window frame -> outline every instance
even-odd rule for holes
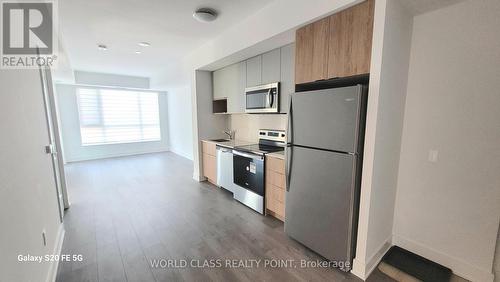
[[[78,126],[80,141],[80,146],[85,147],[108,145],[128,144],[141,143],[160,142],[163,140],[163,136],[161,116],[160,96],[163,92],[156,90],[136,88],[116,87],[102,86],[79,84],[75,86],[75,97],[77,106],[78,118]],[[148,92],[157,94],[158,108],[158,126],[160,135],[158,139],[142,140],[111,141],[109,142],[83,143],[82,130],[81,116],[80,107],[80,100],[79,93],[80,89],[88,89],[97,90],[99,95],[101,90],[114,90],[119,91],[142,92]],[[103,125],[103,121],[102,111],[99,112],[100,126],[83,126],[86,127],[104,128],[107,127]],[[102,103],[100,98],[100,102],[98,103]],[[113,127],[113,126],[106,126],[109,127]],[[114,126],[117,127],[121,126]]]

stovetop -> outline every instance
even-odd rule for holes
[[[262,154],[266,154],[280,151],[284,151],[284,147],[266,145],[264,144],[250,144],[252,145],[239,146],[234,148],[234,150],[244,151],[253,153]]]

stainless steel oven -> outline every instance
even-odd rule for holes
[[[274,83],[273,83],[252,87],[245,88],[246,106],[245,112],[250,113],[279,113],[279,81]]]
[[[264,213],[265,180],[264,179],[264,155],[252,154],[254,153],[233,150],[233,171],[234,183],[242,188],[236,189],[233,193],[234,198],[253,209],[262,214]]]

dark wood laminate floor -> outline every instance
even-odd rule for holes
[[[332,268],[272,268],[263,266],[247,268],[153,268],[149,262],[154,259],[175,259],[188,261],[210,259],[237,259],[274,259],[281,260],[292,259],[297,263],[301,260],[321,260],[318,256],[285,235],[282,222],[269,217],[265,217],[234,201],[229,193],[206,183],[198,183],[192,179],[192,162],[172,153],[160,153],[75,163],[66,166],[71,208],[66,212],[64,224],[66,231],[62,254],[83,255],[83,261],[60,262],[56,281],[254,281],[362,281],[351,275]],[[376,270],[368,281],[393,281]]]

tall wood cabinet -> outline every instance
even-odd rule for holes
[[[305,26],[296,31],[295,80],[296,84],[304,83],[327,79],[365,74],[369,73],[370,69],[373,23],[374,0],[368,0],[359,4],[326,18]]]

